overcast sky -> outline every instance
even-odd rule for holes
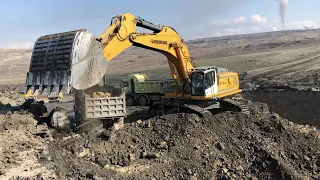
[[[0,48],[31,48],[38,37],[47,34],[55,33],[79,29],[89,29],[97,36],[106,29],[110,24],[110,19],[115,15],[128,12],[152,22],[159,23],[171,26],[186,40],[190,40],[196,38],[269,31],[278,30],[282,30],[281,20],[279,13],[279,4],[280,0],[163,0],[159,1],[145,0],[56,0],[0,0]],[[316,28],[320,22],[320,0],[289,0],[285,20],[285,29],[304,29],[306,26]]]

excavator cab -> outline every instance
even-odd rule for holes
[[[214,96],[217,92],[218,91],[217,82],[216,83],[217,76],[215,67],[200,67],[198,68],[194,68],[190,74],[191,80],[191,95],[194,96],[210,97],[214,98]]]

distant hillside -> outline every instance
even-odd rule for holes
[[[252,40],[263,39],[267,37],[270,38],[286,37],[299,36],[303,39],[305,38],[307,39],[320,37],[319,35],[320,29],[308,29],[310,30],[304,29],[306,30],[290,30],[276,31],[257,33],[247,34],[243,34],[226,36],[214,37],[204,38],[192,40],[187,41],[188,44],[206,43],[211,42],[224,42],[230,40]]]
[[[187,41],[188,46],[190,53],[196,61],[207,59],[245,54],[255,53],[268,51],[272,51],[309,46],[312,46],[320,44],[320,29],[314,29],[310,30],[297,30],[279,31],[251,34],[236,35],[230,36],[205,38]],[[157,52],[136,47],[132,47],[122,53],[110,62],[108,73],[111,74],[122,72],[142,71],[148,69],[154,69],[167,66],[167,61],[165,56]],[[1,71],[0,78],[16,78],[15,82],[24,82],[25,75],[28,70],[32,50],[25,50],[21,49],[13,50],[2,50],[0,52],[0,65]],[[0,84],[5,80],[0,80]]]

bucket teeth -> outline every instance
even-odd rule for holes
[[[37,89],[36,86],[32,86],[32,90],[31,94],[33,95]]]
[[[40,85],[38,91],[40,96],[43,92],[43,85]]]
[[[62,88],[61,84],[60,86],[56,86],[56,92],[55,90],[56,95],[58,95],[62,89]]]
[[[25,89],[24,94],[27,94],[29,90],[31,87],[32,86],[25,86]]]
[[[35,43],[33,49],[31,58],[29,71],[26,76],[25,93],[27,93],[31,87],[32,96],[36,91],[40,96],[46,88],[49,95],[55,88],[55,94],[59,94],[63,87],[68,86],[71,72],[71,68],[73,53],[73,47],[77,38],[82,31],[86,31],[83,28],[78,30],[61,33],[47,35],[39,37]],[[71,88],[65,88],[69,91],[63,93],[69,93]]]

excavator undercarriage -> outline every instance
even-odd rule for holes
[[[250,112],[248,106],[241,102],[230,98],[223,98],[225,99],[221,99],[214,101],[207,102],[203,101],[195,102],[197,101],[188,101],[184,100],[178,101],[176,99],[164,100],[157,102],[156,101],[153,105],[149,106],[149,111],[150,117],[159,116],[170,114],[179,113],[192,113],[197,115],[201,117],[203,117],[206,115],[214,114],[226,111],[241,112],[244,114],[250,114]]]

